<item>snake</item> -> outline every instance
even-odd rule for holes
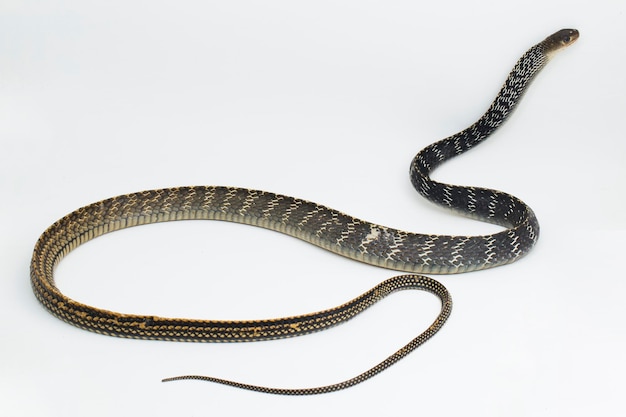
[[[451,295],[442,283],[421,274],[456,274],[496,267],[514,262],[528,253],[539,238],[539,224],[531,208],[518,198],[499,190],[448,184],[433,180],[430,175],[440,164],[467,151],[485,140],[507,119],[534,78],[556,52],[573,43],[580,36],[576,29],[561,29],[527,50],[517,62],[487,111],[472,125],[460,132],[425,147],[413,159],[410,165],[410,178],[415,190],[432,202],[466,216],[501,226],[503,230],[487,235],[461,236],[412,233],[368,222],[310,201],[264,191],[224,186],[189,186],[143,191],[109,198],[80,208],[59,219],[42,233],[35,245],[30,266],[30,279],[34,295],[47,311],[58,318],[79,328],[102,334],[126,338],[195,342],[247,342],[285,338],[319,331],[343,323],[394,292],[411,289],[422,290],[434,294],[441,302],[440,312],[430,326],[407,344],[370,369],[343,382],[312,388],[280,388],[260,386],[200,375],[189,375],[167,378],[162,381],[197,379],[264,393],[286,395],[308,395],[329,393],[350,387],[369,379],[405,357],[436,334],[450,316],[452,305]],[[206,320],[119,313],[87,305],[68,297],[55,285],[54,271],[59,262],[76,247],[103,234],[134,226],[161,222],[200,219],[243,223],[280,232],[357,261],[406,273],[386,280],[360,296],[337,307],[304,315],[260,320]]]

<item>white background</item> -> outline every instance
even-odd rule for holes
[[[464,1],[260,1],[4,1],[0,7],[0,414],[13,416],[208,415],[426,415],[536,416],[617,415],[623,412],[626,339],[624,262],[626,155],[624,116],[626,112],[624,2],[616,1],[543,0],[518,2]],[[397,365],[362,385],[334,394],[305,398],[274,397],[200,382],[161,383],[160,378],[193,372],[278,387],[305,387],[338,382],[369,368],[428,326],[438,312],[437,298],[416,291],[394,295],[349,323],[316,335],[274,342],[216,345],[127,340],[93,334],[58,321],[37,304],[29,285],[29,260],[34,243],[46,227],[75,208],[107,197],[145,189],[197,184],[232,185],[263,189],[310,199],[374,222],[420,232],[461,234],[488,233],[498,228],[452,215],[426,202],[413,191],[407,175],[409,161],[421,147],[470,125],[488,106],[514,62],[529,47],[563,26],[579,28],[581,39],[558,55],[537,79],[512,118],[488,143],[437,170],[436,179],[503,189],[521,197],[533,207],[542,225],[541,239],[529,256],[510,266],[464,275],[439,277],[454,296],[453,315],[440,334]],[[57,285],[69,296],[86,303],[122,312],[198,318],[255,319],[306,313],[343,303],[394,273],[344,259],[288,237],[251,227],[215,222],[180,222],[125,230],[94,240],[69,255],[57,268]]]

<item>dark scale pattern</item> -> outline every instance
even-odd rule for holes
[[[433,202],[465,215],[501,225],[506,230],[486,236],[452,236],[411,233],[370,223],[312,202],[262,191],[220,186],[197,186],[152,190],[114,197],[79,209],[58,220],[41,235],[35,246],[31,263],[31,285],[36,296],[43,306],[55,316],[78,327],[103,334],[128,338],[205,342],[242,342],[290,337],[322,330],[346,321],[393,292],[406,289],[417,289],[431,292],[440,298],[442,305],[440,314],[429,328],[402,348],[377,365],[357,376],[341,383],[309,389],[286,389],[259,387],[210,377],[188,376],[170,379],[200,379],[252,390],[277,394],[304,395],[325,393],[355,385],[375,375],[401,359],[435,334],[449,316],[452,304],[448,293],[442,284],[424,276],[404,275],[392,278],[346,304],[324,311],[288,318],[248,321],[225,321],[167,318],[150,315],[132,315],[102,310],[68,298],[54,285],[54,267],[74,248],[102,234],[137,225],[179,220],[220,220],[244,223],[282,232],[347,257],[374,265],[408,272],[453,273],[467,272],[506,264],[520,258],[530,250],[538,238],[539,228],[532,210],[519,199],[499,191],[439,183],[430,178],[430,173],[440,164],[470,149],[488,137],[510,114],[532,78],[546,64],[549,54],[577,39],[577,31],[563,29],[528,51],[516,65],[487,113],[466,130],[426,147],[413,160],[410,171],[411,180],[418,192]]]

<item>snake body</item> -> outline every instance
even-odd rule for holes
[[[419,152],[411,162],[410,177],[416,190],[431,201],[466,215],[503,226],[504,230],[494,234],[479,236],[428,235],[393,229],[361,220],[313,202],[263,191],[221,186],[194,186],[153,190],[118,196],[85,206],[58,220],[43,233],[36,243],[31,264],[31,282],[34,293],[43,306],[55,316],[75,326],[98,333],[128,338],[205,342],[229,342],[277,339],[315,332],[346,321],[389,294],[404,289],[426,290],[440,298],[442,307],[439,315],[430,327],[402,348],[371,369],[344,382],[317,388],[287,389],[263,387],[203,376],[183,376],[165,380],[200,379],[273,394],[304,395],[326,393],[358,384],[392,365],[422,344],[439,330],[450,314],[452,303],[449,293],[438,281],[412,273],[448,274],[467,272],[508,264],[525,255],[537,241],[540,227],[531,209],[518,198],[496,190],[445,184],[432,180],[429,175],[441,163],[470,149],[484,140],[506,120],[533,78],[545,65],[554,52],[578,39],[577,30],[564,28],[531,48],[520,58],[488,111],[474,124],[461,132],[432,144]],[[83,304],[66,296],[55,286],[53,273],[56,265],[74,248],[102,234],[133,226],[168,221],[199,219],[223,220],[254,225],[291,235],[338,254],[373,265],[411,273],[391,278],[351,301],[332,309],[305,315],[277,319],[246,321],[226,321],[168,318],[112,312]]]

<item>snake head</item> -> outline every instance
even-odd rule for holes
[[[563,48],[567,47],[573,43],[579,38],[579,34],[578,30],[574,29],[562,29],[546,38],[542,43],[544,49],[544,53],[549,56]]]

